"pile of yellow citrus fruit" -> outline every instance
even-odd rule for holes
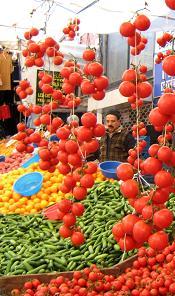
[[[3,214],[15,213],[22,214],[33,214],[42,211],[46,207],[51,205],[59,201],[64,198],[68,198],[71,193],[65,194],[58,190],[60,186],[64,177],[57,169],[52,173],[45,171],[40,170],[37,162],[31,165],[27,169],[21,168],[12,171],[7,173],[0,176],[0,213]],[[44,178],[43,177],[43,182],[41,190],[36,194],[29,197],[22,196],[14,191],[13,190],[13,185],[16,180],[21,176],[26,173],[32,172],[34,171],[38,171],[42,173]],[[93,175],[96,181],[100,181],[104,180],[104,178],[100,171]]]

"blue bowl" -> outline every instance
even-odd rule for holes
[[[19,178],[14,184],[13,189],[16,193],[18,193],[24,196],[30,196],[37,193],[40,189],[41,189],[43,180],[43,176],[41,173],[37,172],[31,172],[33,173],[28,173]]]
[[[110,178],[117,179],[116,170],[116,168],[122,163],[118,161],[105,161],[101,163],[100,162],[99,167],[102,173],[105,177]]]

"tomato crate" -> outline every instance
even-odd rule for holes
[[[10,296],[11,294],[11,290],[17,288],[22,288],[25,282],[33,279],[37,279],[41,281],[43,283],[47,283],[52,279],[56,278],[56,277],[61,275],[70,279],[72,279],[73,273],[74,272],[62,272],[58,273],[53,273],[35,274],[29,275],[9,276],[1,276],[0,279],[0,296]],[[130,258],[110,268],[107,268],[101,269],[104,274],[114,275],[115,276],[119,275],[124,272],[125,269],[132,266],[132,264],[137,257],[137,255],[135,255]]]

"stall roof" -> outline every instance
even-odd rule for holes
[[[9,0],[5,0],[1,6],[0,13],[0,40],[16,40],[16,37],[22,38],[24,31],[33,26],[40,28],[46,28],[46,35],[51,35],[58,38],[61,36],[63,27],[67,24],[68,20],[76,16],[80,18],[81,22],[80,29],[80,33],[92,33],[106,34],[116,32],[118,32],[121,22],[128,20],[132,17],[134,12],[138,10],[146,14],[151,18],[152,22],[151,30],[158,31],[168,28],[173,28],[175,21],[175,13],[166,6],[164,0],[121,0],[73,0],[17,0],[13,1]],[[155,21],[158,15],[161,21],[157,23]]]

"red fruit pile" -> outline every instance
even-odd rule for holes
[[[73,40],[76,35],[76,32],[79,31],[79,27],[80,21],[78,18],[74,18],[76,19],[71,20],[68,24],[63,30],[63,33],[68,37],[69,37],[70,40]]]
[[[120,33],[123,37],[127,37],[127,40],[128,44],[131,48],[131,55],[139,55],[144,48],[145,48],[145,44],[147,43],[147,38],[141,35],[140,31],[146,31],[150,26],[150,22],[149,18],[145,15],[141,14],[137,14],[133,22],[130,22],[130,21],[122,23],[120,27]]]
[[[14,152],[14,153],[7,157],[6,157],[4,162],[0,162],[0,173],[3,174],[8,172],[12,170],[18,169],[22,164],[22,163],[26,161],[29,156],[29,154],[27,154],[24,152],[20,153],[18,152]]]
[[[33,90],[29,81],[27,79],[25,80],[21,80],[19,83],[19,84],[16,89],[16,92],[21,100],[26,99],[28,95],[32,95],[33,94]]]

